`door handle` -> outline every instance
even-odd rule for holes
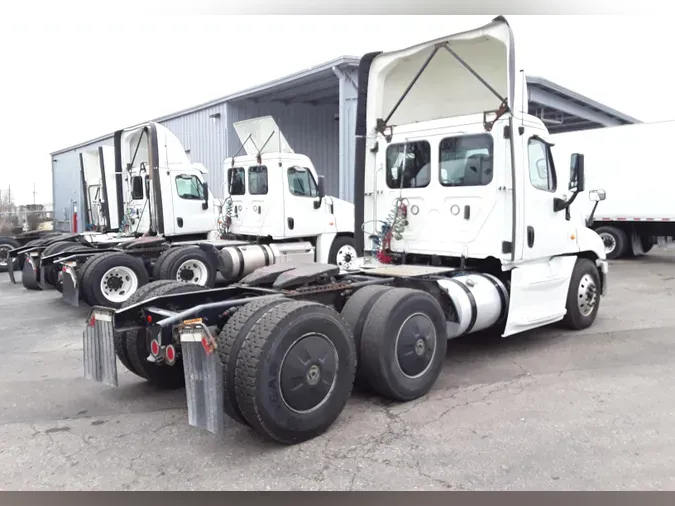
[[[177,221],[178,227],[183,227],[183,218],[179,217],[178,216]]]
[[[465,205],[464,210],[464,219],[469,220],[470,218],[470,207],[469,205]]]
[[[288,227],[291,230],[293,230],[294,226],[294,220],[293,218],[289,218],[287,219]]]
[[[533,227],[528,225],[527,230],[527,239],[528,247],[532,248],[534,244],[535,238],[535,232]]]

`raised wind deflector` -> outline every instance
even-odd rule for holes
[[[370,128],[390,138],[392,126],[483,113],[485,129],[489,131],[497,120],[506,113],[520,110],[514,102],[518,97],[515,84],[516,79],[513,38],[509,25],[503,17],[497,17],[489,24],[480,28],[430,41],[403,50],[385,53],[375,58],[371,67],[368,92],[369,98],[367,121]]]
[[[242,145],[232,158],[233,164],[235,159],[243,149],[248,156],[255,156],[259,159],[264,153],[294,153],[280,129],[272,116],[265,116],[233,123],[234,128]]]

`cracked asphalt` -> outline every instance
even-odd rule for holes
[[[82,379],[81,335],[87,310],[67,307],[56,292],[28,292],[20,285],[12,287],[6,274],[0,274],[0,343],[3,354],[0,376],[0,487],[4,490],[456,490],[612,490],[675,489],[675,297],[675,252],[656,248],[647,257],[611,263],[609,296],[603,299],[598,321],[591,329],[577,333],[548,328],[505,339],[492,335],[471,336],[450,342],[444,372],[430,395],[417,401],[400,405],[356,392],[338,421],[324,436],[295,447],[282,447],[262,442],[254,433],[233,423],[222,439],[188,426],[184,391],[160,393],[120,367],[120,388],[114,389]]]

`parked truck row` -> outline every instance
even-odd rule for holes
[[[218,258],[224,271],[242,275],[227,286],[181,283],[175,275],[141,284],[121,303],[93,304],[83,334],[85,378],[117,386],[117,360],[132,373],[161,388],[186,388],[189,424],[217,433],[224,430],[226,416],[279,443],[292,445],[321,435],[339,418],[355,384],[366,386],[383,397],[403,402],[425,396],[441,373],[448,339],[490,329],[506,337],[557,322],[575,331],[592,326],[607,288],[608,267],[603,241],[574,208],[582,195],[596,204],[605,198],[604,188],[587,186],[584,153],[571,151],[568,170],[542,120],[526,113],[524,75],[517,69],[512,30],[502,16],[485,26],[396,51],[368,53],[360,60],[356,128],[353,222],[348,228],[324,195],[320,178],[315,187],[289,155],[255,150],[242,162],[227,160],[231,226],[243,219],[240,234],[252,238],[274,200],[274,185],[283,185],[285,197],[292,179],[297,194],[272,223],[277,231],[266,235],[304,238],[301,220],[338,220],[328,225],[353,229],[354,250],[362,259],[347,273],[331,255],[316,255],[313,262],[298,257],[264,266],[261,260],[249,270],[241,265],[247,250],[263,258],[284,242],[222,248]],[[150,154],[150,189],[162,197],[151,200],[152,229],[162,236],[179,223],[160,220],[167,193],[160,191],[176,175]],[[105,252],[68,279],[83,278],[110,254]],[[185,258],[169,249],[159,267],[166,270]],[[156,238],[134,239],[134,247],[152,247]],[[193,195],[201,206],[207,192],[202,182]],[[316,239],[314,246],[325,252],[335,247]],[[185,248],[207,254],[211,246]],[[163,213],[175,221],[181,211]],[[331,245],[342,236],[331,230]],[[593,209],[586,218],[593,223]],[[67,269],[70,259],[60,260]]]
[[[45,238],[10,251],[11,258],[22,261],[22,284],[29,289],[57,288],[67,303],[76,306],[83,300],[88,304],[119,307],[141,287],[152,280],[173,280],[204,287],[214,287],[219,274],[225,283],[236,282],[257,267],[293,261],[333,263],[343,269],[352,268],[357,258],[354,242],[352,204],[325,194],[324,184],[308,156],[294,153],[271,116],[235,123],[245,154],[225,159],[224,202],[215,199],[206,182],[206,170],[203,165],[190,163],[180,142],[166,127],[152,123],[117,132],[114,137],[114,148],[101,148],[81,155],[81,176],[84,198],[83,212],[90,230],[80,234],[65,234]],[[15,282],[14,272],[10,269],[9,276]]]

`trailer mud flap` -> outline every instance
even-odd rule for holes
[[[182,326],[179,331],[185,379],[189,425],[206,430],[218,436],[223,435],[225,425],[223,371],[218,354],[214,352],[215,344],[208,328],[201,324]]]
[[[38,269],[39,260],[38,256],[26,255],[26,256],[22,272],[22,283],[25,288],[32,290],[41,290],[39,279],[39,267]]]
[[[62,269],[62,292],[63,300],[68,304],[74,307],[79,307],[80,298],[79,297],[79,284],[76,273],[73,267],[66,265]]]
[[[40,289],[45,290],[55,289],[55,287],[48,282],[46,274],[48,270],[51,266],[49,267],[40,267],[39,274],[38,284],[40,288]]]
[[[87,325],[83,334],[83,355],[84,375],[85,379],[93,380],[117,388],[118,382],[116,356],[114,344],[113,323],[114,309],[106,308],[97,306],[92,309],[87,320]]]
[[[15,269],[19,267],[15,265],[15,268],[8,268],[8,272],[11,284],[17,284],[16,279],[14,273]],[[8,259],[8,265],[9,265],[13,264],[13,260],[11,256]]]

